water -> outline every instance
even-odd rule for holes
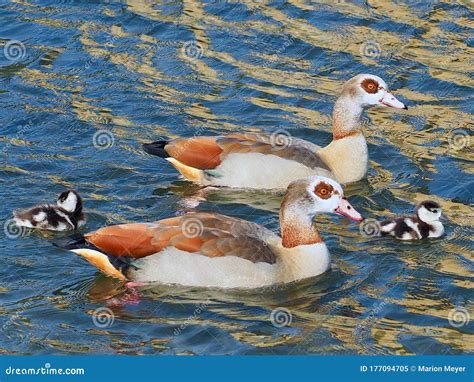
[[[330,142],[330,112],[343,82],[357,73],[368,72],[382,76],[397,96],[411,108],[404,112],[378,108],[368,111],[364,128],[369,144],[371,162],[368,178],[345,188],[352,203],[366,217],[380,219],[402,213],[411,213],[416,203],[428,197],[442,203],[447,236],[425,243],[403,243],[360,235],[358,225],[331,215],[320,219],[321,232],[333,256],[333,269],[320,277],[277,290],[245,293],[160,286],[133,291],[102,275],[83,260],[50,245],[56,234],[32,232],[14,238],[1,233],[0,250],[1,352],[20,354],[366,354],[455,354],[473,351],[472,292],[474,285],[472,255],[472,111],[473,63],[472,4],[468,1],[383,1],[322,3],[314,1],[291,0],[285,4],[278,2],[167,1],[155,6],[149,1],[105,2],[0,2],[0,45],[11,49],[0,53],[1,199],[0,215],[5,225],[14,209],[53,199],[66,187],[76,187],[84,197],[88,218],[87,232],[108,224],[154,220],[183,212],[183,199],[195,196],[198,188],[179,179],[170,165],[141,151],[141,144],[162,136],[187,136],[242,131],[274,131],[279,128],[323,146]],[[277,229],[278,194],[221,191],[211,193],[198,209],[239,216]],[[271,325],[271,311],[290,321],[290,326]]]

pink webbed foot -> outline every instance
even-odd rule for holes
[[[108,305],[124,307],[123,306],[131,305],[135,306],[139,304],[141,299],[141,293],[135,288],[146,284],[143,283],[135,282],[128,282],[125,284],[126,290],[122,297],[114,298],[108,301]]]

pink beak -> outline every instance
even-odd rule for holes
[[[392,107],[398,109],[408,109],[408,107],[398,100],[394,95],[389,92],[385,92],[383,96],[379,101],[380,104],[388,107]]]
[[[355,210],[345,197],[341,197],[339,201],[338,205],[334,212],[338,214],[346,217],[352,220],[359,222],[363,220],[362,216]]]

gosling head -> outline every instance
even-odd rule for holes
[[[66,211],[70,213],[74,213],[82,211],[82,200],[79,194],[74,190],[70,189],[70,190],[65,191],[60,194],[57,201],[57,205],[62,208]]]
[[[428,223],[437,221],[440,219],[442,212],[441,206],[436,202],[430,200],[426,200],[418,204],[416,212],[419,219],[424,222]]]

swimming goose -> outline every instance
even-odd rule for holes
[[[350,204],[344,196],[341,186],[331,179],[314,176],[292,182],[289,186],[281,205],[280,214],[281,237],[262,226],[242,219],[206,212],[195,212],[150,223],[132,223],[105,227],[90,233],[56,241],[55,245],[68,249],[83,257],[106,274],[121,280],[142,283],[178,284],[188,286],[231,288],[255,288],[294,281],[316,276],[328,270],[330,263],[330,255],[312,219],[320,213],[336,213],[356,221],[362,221],[361,216]]]
[[[78,228],[85,224],[85,218],[82,211],[83,205],[80,195],[76,191],[71,189],[63,192],[58,196],[57,205],[47,204],[39,205],[26,210],[14,211],[14,221],[17,226],[44,230],[59,231],[73,230]]]
[[[444,226],[439,220],[441,216],[442,212],[441,206],[437,203],[429,199],[418,204],[416,211],[416,216],[410,217],[400,217],[382,222],[380,226],[380,232],[382,236],[392,236],[401,240],[419,240],[429,238],[438,238],[444,234]]]
[[[311,175],[320,175],[332,178],[343,184],[360,180],[367,173],[368,153],[367,144],[359,123],[363,109],[375,105],[400,109],[408,108],[388,91],[387,84],[378,76],[367,74],[360,74],[347,81],[343,86],[342,92],[333,109],[333,140],[329,145],[323,148],[304,140],[291,137],[285,132],[278,131],[273,134],[233,133],[222,136],[203,136],[170,140],[162,140],[142,145],[145,151],[150,154],[165,158],[187,179],[202,185],[224,186],[242,188],[273,189],[285,189],[291,181]]]

